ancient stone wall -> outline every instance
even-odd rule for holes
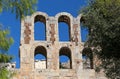
[[[95,79],[95,71],[92,69],[86,69],[88,70],[83,69],[83,62],[82,55],[83,45],[84,45],[81,41],[81,37],[80,24],[81,14],[77,17],[75,18],[70,14],[66,12],[62,12],[57,14],[53,17],[54,16],[49,16],[45,13],[41,12],[36,12],[30,16],[28,16],[21,21],[21,32],[20,57],[20,68],[18,76],[17,74],[17,79]],[[36,41],[34,38],[34,23],[38,21],[43,22],[45,25],[46,29],[46,40],[44,41]],[[67,23],[70,29],[69,28],[70,36],[70,40],[66,42],[61,42],[59,41],[58,26],[59,28],[58,24],[59,22],[63,22]],[[45,55],[47,60],[47,64],[46,62],[47,68],[45,69],[35,69],[34,56],[35,56],[36,48],[42,52],[44,52],[43,55]],[[71,68],[69,69],[60,69],[59,66],[59,55],[67,55],[70,59]],[[66,53],[61,53],[64,51]]]

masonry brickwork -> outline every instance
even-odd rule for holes
[[[83,69],[83,64],[82,53],[83,48],[84,50],[84,45],[81,40],[81,31],[80,26],[81,14],[75,18],[70,14],[66,12],[62,12],[57,14],[53,17],[54,16],[48,16],[46,13],[42,12],[36,12],[30,16],[26,16],[21,22],[21,29],[20,54],[20,68],[18,74],[17,76],[16,74],[16,79],[95,79],[95,73],[94,69]],[[45,24],[46,40],[44,41],[36,41],[34,38],[34,26],[35,22],[39,22],[38,21],[42,22]],[[68,24],[69,28],[70,36],[69,35],[70,39],[68,42],[60,42],[59,39],[59,31],[58,33],[59,22],[64,22]],[[46,69],[35,69],[35,63],[34,58],[36,53],[37,55],[37,51],[42,53],[46,58]],[[59,60],[59,56],[62,55],[66,55],[70,58],[70,62],[71,66],[70,69],[60,69],[59,66],[60,65]],[[61,53],[64,52],[66,53]]]

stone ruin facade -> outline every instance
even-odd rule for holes
[[[49,16],[45,13],[41,12],[36,12],[30,16],[26,16],[21,22],[21,29],[20,54],[20,68],[18,74],[16,75],[16,79],[95,79],[95,71],[93,68],[93,66],[92,67],[88,69],[84,69],[83,66],[82,52],[84,49],[84,43],[82,43],[81,38],[81,31],[80,26],[81,14],[75,18],[70,14],[66,12],[62,12],[57,14],[53,17],[54,16]],[[45,24],[46,39],[44,41],[36,40],[34,38],[34,26],[35,22],[37,22],[39,21]],[[60,42],[59,39],[58,29],[59,25],[57,24],[60,22],[64,22],[68,24],[69,28],[70,37],[69,41],[65,42]],[[36,54],[37,54],[40,53],[46,57],[46,69],[35,69],[35,62],[34,58]],[[59,56],[61,55],[65,55],[69,57],[70,61],[70,68],[68,69],[60,69],[60,65],[59,60],[60,62]],[[91,64],[92,66],[93,64],[93,63]]]

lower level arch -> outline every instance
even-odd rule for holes
[[[59,68],[62,69],[72,69],[72,59],[71,50],[67,47],[62,47],[59,51]],[[65,56],[69,59],[68,60],[67,62],[62,62],[60,58],[60,56]]]

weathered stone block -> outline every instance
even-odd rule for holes
[[[21,22],[21,37],[20,56],[20,66],[21,64],[20,72],[19,76],[15,77],[18,79],[87,79],[91,78],[94,79],[95,75],[93,74],[95,73],[94,70],[87,70],[87,71],[82,69],[82,53],[81,53],[84,47],[84,45],[81,41],[80,24],[80,20],[81,16],[79,16],[76,18],[75,18],[70,14],[66,12],[62,12],[55,15],[55,17],[49,17],[46,13],[40,12],[36,12],[30,16],[28,16],[23,20]],[[46,35],[45,33],[46,40],[42,41],[37,40],[37,42],[34,38],[34,23],[38,21],[40,21],[44,23],[45,25],[46,31],[45,29]],[[58,26],[59,28],[59,22],[63,22],[67,23],[70,29],[69,30],[69,35],[70,38],[68,42],[60,42],[59,39],[59,32]],[[47,67],[46,69],[35,69],[35,62],[34,58],[36,54],[41,54],[45,56],[47,64],[44,66],[48,66]],[[59,67],[60,63],[60,59],[58,58],[62,55],[63,55],[67,56],[70,60],[70,69],[60,69]],[[35,48],[40,47],[37,49]],[[46,55],[45,53],[46,51]]]

